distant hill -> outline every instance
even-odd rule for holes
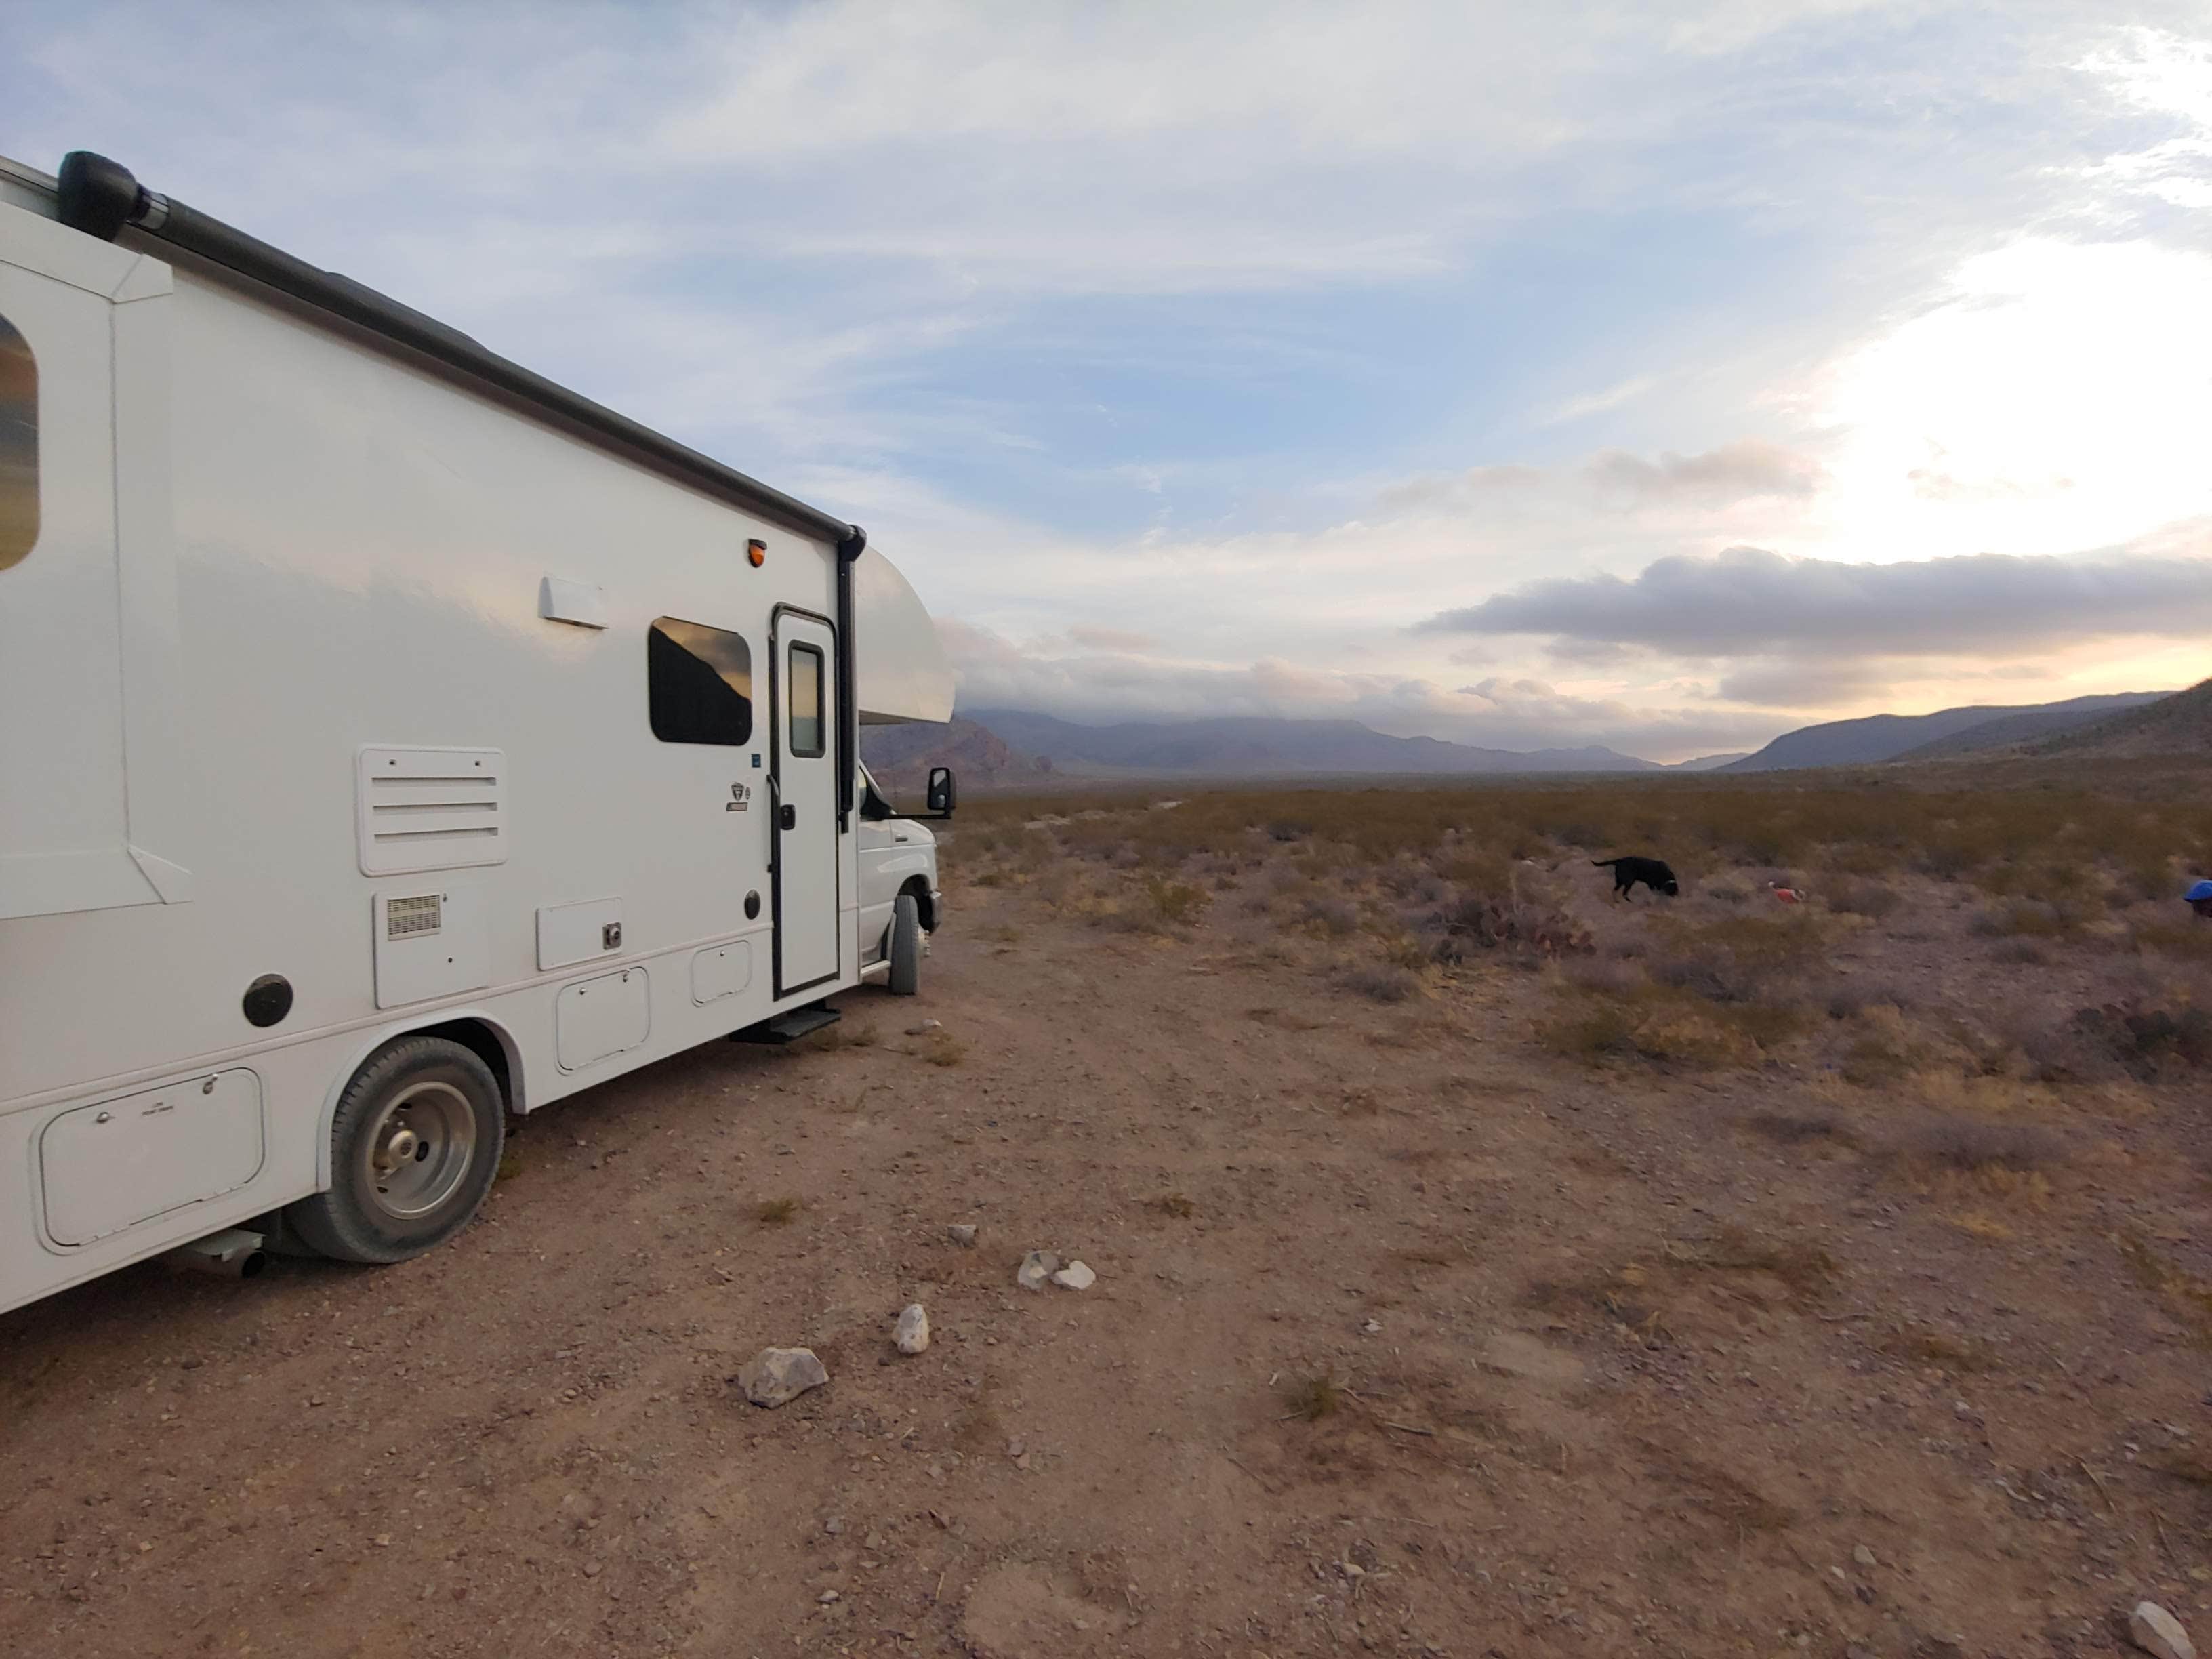
[[[860,756],[893,798],[918,797],[930,768],[940,765],[952,767],[963,790],[1013,788],[1050,781],[1054,775],[1051,763],[1013,750],[1001,738],[974,720],[956,715],[950,723],[909,723],[860,727]]]
[[[1805,726],[1784,734],[1758,751],[1723,769],[1733,772],[1875,763],[1899,759],[1946,740],[1959,738],[1991,722],[2022,716],[2057,717],[2062,725],[2070,717],[2085,722],[2156,701],[2168,693],[2149,692],[2085,696],[2043,705],[1967,706],[1916,715],[1882,714]],[[1972,742],[1948,751],[1955,754],[1980,749],[1984,744]],[[1999,737],[1992,747],[2015,740]]]
[[[1463,745],[1426,737],[1395,738],[1353,720],[1296,720],[1249,716],[1088,726],[1026,711],[978,708],[967,717],[1000,736],[1012,750],[1048,759],[1054,773],[1093,775],[1194,775],[1218,777],[1377,774],[1463,775],[1528,772],[1644,772],[1662,769],[1657,764],[1600,746],[1517,751]]]
[[[2026,752],[2087,758],[2133,758],[2165,755],[2212,757],[2212,678],[2190,688],[2091,725],[2029,744]]]
[[[1667,769],[1680,771],[1703,771],[1720,769],[1748,757],[1751,751],[1731,751],[1673,763]]]

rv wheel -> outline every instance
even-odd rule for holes
[[[370,1057],[344,1089],[332,1125],[332,1184],[329,1190],[289,1206],[287,1218],[306,1243],[327,1257],[363,1263],[393,1263],[420,1255],[457,1232],[472,1217],[492,1183],[501,1156],[505,1127],[501,1090],[483,1060],[464,1047],[441,1037],[398,1039]]]
[[[922,949],[922,937],[918,902],[912,893],[902,893],[896,898],[890,941],[889,988],[895,994],[911,995],[918,992]]]

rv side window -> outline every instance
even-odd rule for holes
[[[650,725],[655,736],[664,742],[738,746],[750,742],[752,726],[750,647],[742,635],[663,616],[653,623],[648,633],[648,696]]]
[[[0,316],[0,571],[21,561],[30,551],[39,530],[39,499],[36,365],[27,340],[4,316]]]
[[[789,749],[794,757],[819,758],[825,753],[823,713],[824,667],[823,653],[817,647],[796,643],[791,647],[787,682],[790,695]]]

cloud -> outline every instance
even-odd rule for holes
[[[1766,498],[1801,503],[1818,494],[1827,477],[1817,459],[1766,439],[1742,438],[1695,454],[1662,452],[1655,460],[1618,448],[1602,450],[1574,465],[1548,469],[1520,463],[1481,465],[1454,474],[1423,475],[1387,486],[1378,495],[1378,506],[1395,512],[1446,511],[1492,514],[1502,510],[1579,513],[1614,520],[1624,504],[1632,510],[1662,514],[1721,510]]]
[[[1069,638],[1077,645],[1096,650],[1130,653],[1139,653],[1152,649],[1159,643],[1153,636],[1128,630],[1077,624],[1067,629]]]
[[[1587,469],[1590,477],[1602,488],[1644,497],[1682,497],[1717,507],[1760,495],[1810,497],[1819,489],[1826,473],[1816,461],[1772,442],[1747,438],[1697,455],[1662,453],[1656,464],[1619,450],[1604,453],[1591,462]]]
[[[1881,655],[2004,656],[2094,640],[2121,638],[2198,639],[2212,636],[2212,558],[2118,555],[2098,560],[1978,555],[1878,565],[1791,558],[1755,547],[1734,547],[1712,558],[1662,557],[1628,580],[1606,574],[1542,580],[1428,619],[1423,631],[1550,636],[1556,641],[1638,646],[1688,656],[1729,658],[1786,648]]]
[[[1775,734],[1771,717],[1704,706],[1666,709],[1625,698],[1584,696],[1528,676],[1497,676],[1447,690],[1419,674],[1362,672],[1268,656],[1243,663],[1071,653],[1044,640],[1025,647],[989,629],[952,618],[939,623],[958,682],[957,703],[966,708],[1011,707],[1089,723],[1237,714],[1297,719],[1352,719],[1395,735],[1427,734],[1477,746],[1518,750],[1596,744],[1649,758],[1671,759],[1723,748],[1756,746]]]
[[[1714,694],[1718,700],[1761,707],[1796,710],[1834,709],[1887,695],[1893,688],[1886,667],[1875,661],[1823,659],[1808,660],[1780,659],[1755,661],[1723,677]]]
[[[1545,426],[1565,424],[1617,409],[1638,398],[1658,385],[1657,377],[1647,374],[1632,377],[1599,391],[1569,398],[1537,418],[1537,425]]]

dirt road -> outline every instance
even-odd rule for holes
[[[2118,1651],[2112,1612],[2148,1595],[2212,1635],[2208,1354],[2185,1322],[2129,1276],[2110,1237],[2123,1222],[2201,1243],[2212,1225],[2197,1116],[2099,1125],[2106,1152],[2002,1244],[1973,1238],[1841,1149],[1750,1127],[1796,1087],[1786,1074],[1628,1079],[1537,1054],[1527,1039],[1538,978],[1502,968],[1402,1007],[1356,1005],[1304,965],[1224,931],[1158,942],[1083,927],[1010,890],[969,890],[914,1001],[851,994],[840,1048],[713,1046],[533,1116],[480,1224],[431,1258],[381,1272],[287,1261],[234,1287],[146,1267],[0,1319],[0,1651],[27,1656],[270,1655],[1126,1655],[2064,1654]],[[750,1407],[726,1379],[769,1343],[813,1346],[834,1380],[780,1411]],[[1088,1291],[1017,1290],[1015,1266],[1030,1248],[1083,1259],[1099,1276]],[[919,1299],[936,1327],[927,1354],[896,1358],[891,1322]]]

